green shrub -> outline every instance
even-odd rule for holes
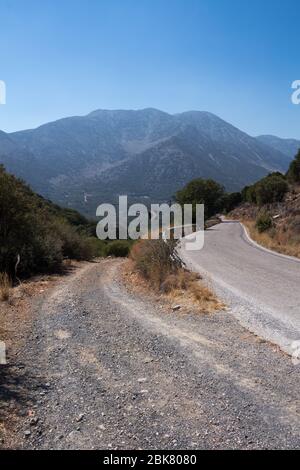
[[[106,255],[106,250],[107,244],[108,242],[101,240],[95,237],[89,237],[87,240],[93,252],[94,257],[105,257]]]
[[[93,248],[89,242],[89,238],[82,236],[76,232],[75,228],[64,222],[54,221],[53,231],[56,235],[57,239],[61,240],[63,257],[80,261],[83,260],[91,260],[94,256],[94,252]]]
[[[123,257],[127,257],[129,254],[131,245],[129,241],[123,240],[116,240],[108,243],[106,247],[105,252],[106,256]]]
[[[265,212],[263,212],[259,214],[256,220],[256,224],[255,225],[257,229],[260,233],[262,233],[272,228],[273,226],[273,222],[272,218],[269,213]]]
[[[199,178],[194,180],[189,183],[180,191],[176,192],[176,199],[178,203],[182,205],[187,204],[193,204],[194,207],[197,204],[205,204],[205,220],[213,216],[219,211],[223,209],[223,204],[222,202],[225,195],[225,191],[223,187],[219,184],[213,180],[207,180]]]
[[[289,225],[290,225],[291,230],[295,232],[296,233],[300,234],[300,215],[297,215],[292,218]]]
[[[242,200],[243,200],[242,195],[242,193],[238,192],[234,192],[236,193],[228,193],[223,196],[224,197],[220,199],[220,210],[221,210],[227,213],[231,211],[241,204]]]
[[[24,183],[8,173],[0,165],[0,272],[5,272],[12,278],[16,275],[21,278],[40,272],[52,272],[60,269],[64,258],[66,257],[78,260],[88,260],[97,255],[96,245],[87,235],[91,228],[92,224],[75,211],[62,209],[36,194]],[[18,257],[20,260],[16,274],[15,268]]]
[[[286,180],[285,176],[278,172],[270,174],[253,185],[245,188],[242,193],[243,195],[243,199],[250,203],[256,204],[260,206],[271,203],[280,202],[282,201],[285,195],[288,190],[288,184]]]
[[[293,183],[300,183],[300,150],[299,150],[295,158],[291,163],[287,174],[288,179]]]

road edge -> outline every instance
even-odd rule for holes
[[[247,227],[240,221],[235,221],[237,222],[242,226],[246,239],[247,242],[260,250],[268,253],[281,258],[296,262],[296,263],[300,263],[300,259],[296,257],[277,252],[277,251],[269,249],[260,244],[254,240],[252,238]],[[229,220],[228,220],[228,222],[234,222]]]

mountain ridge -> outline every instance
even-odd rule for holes
[[[270,135],[261,135],[257,137],[258,140],[275,149],[283,153],[289,157],[294,158],[300,148],[300,140],[295,139],[291,138],[280,138],[276,136],[272,135],[268,134]]]
[[[152,108],[140,110],[95,110],[85,116],[76,116],[64,118],[42,125],[36,128],[7,134],[0,132],[0,163],[4,163],[8,170],[23,178],[43,195],[62,205],[72,207],[88,215],[94,215],[98,205],[103,202],[115,202],[119,193],[129,194],[132,200],[149,199],[159,202],[171,198],[173,194],[191,179],[198,177],[209,177],[217,180],[229,190],[236,190],[255,181],[271,171],[286,171],[292,157],[268,144],[261,138],[252,137],[212,113],[205,111],[188,111],[183,113],[171,114]]]

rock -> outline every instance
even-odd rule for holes
[[[153,360],[152,358],[146,358],[144,361],[145,364],[148,364],[154,361]]]
[[[37,417],[34,417],[30,419],[30,425],[33,426],[37,425],[37,424],[39,420]]]
[[[72,433],[71,431],[67,437],[67,440],[73,442],[79,442],[79,441],[81,438],[81,433],[77,431],[72,431]]]
[[[76,419],[77,422],[81,422],[85,416],[85,413],[84,415],[83,413],[79,415]]]
[[[138,381],[138,383],[145,383],[147,380],[147,378],[139,378]]]
[[[181,305],[176,305],[172,307],[172,311],[174,312],[180,310],[181,309]]]
[[[31,435],[31,431],[27,430],[24,432],[24,436],[27,437],[29,437]]]

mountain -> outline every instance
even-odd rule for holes
[[[0,131],[0,164],[2,164],[6,167],[8,171],[30,183],[34,187],[36,191],[43,193],[45,188],[45,180],[47,179],[48,171],[47,165],[41,164],[34,156],[31,152],[24,148],[10,135]]]
[[[119,194],[128,194],[131,201],[155,202],[170,199],[174,193],[190,180],[197,177],[213,178],[223,184],[229,190],[237,190],[259,179],[271,171],[286,171],[292,158],[258,139],[250,136],[211,113],[194,111],[173,115],[154,109],[145,109],[137,111],[115,110],[116,111],[99,110],[82,117],[70,117],[46,124],[35,129],[8,134],[0,133],[0,162],[4,163],[8,170],[21,177],[31,184],[33,188],[45,196],[62,205],[72,207],[84,213],[94,216],[97,206],[103,202],[115,202]]]
[[[295,157],[297,153],[300,148],[300,140],[292,139],[284,139],[271,135],[264,135],[257,137],[259,141],[280,152],[292,159]]]

